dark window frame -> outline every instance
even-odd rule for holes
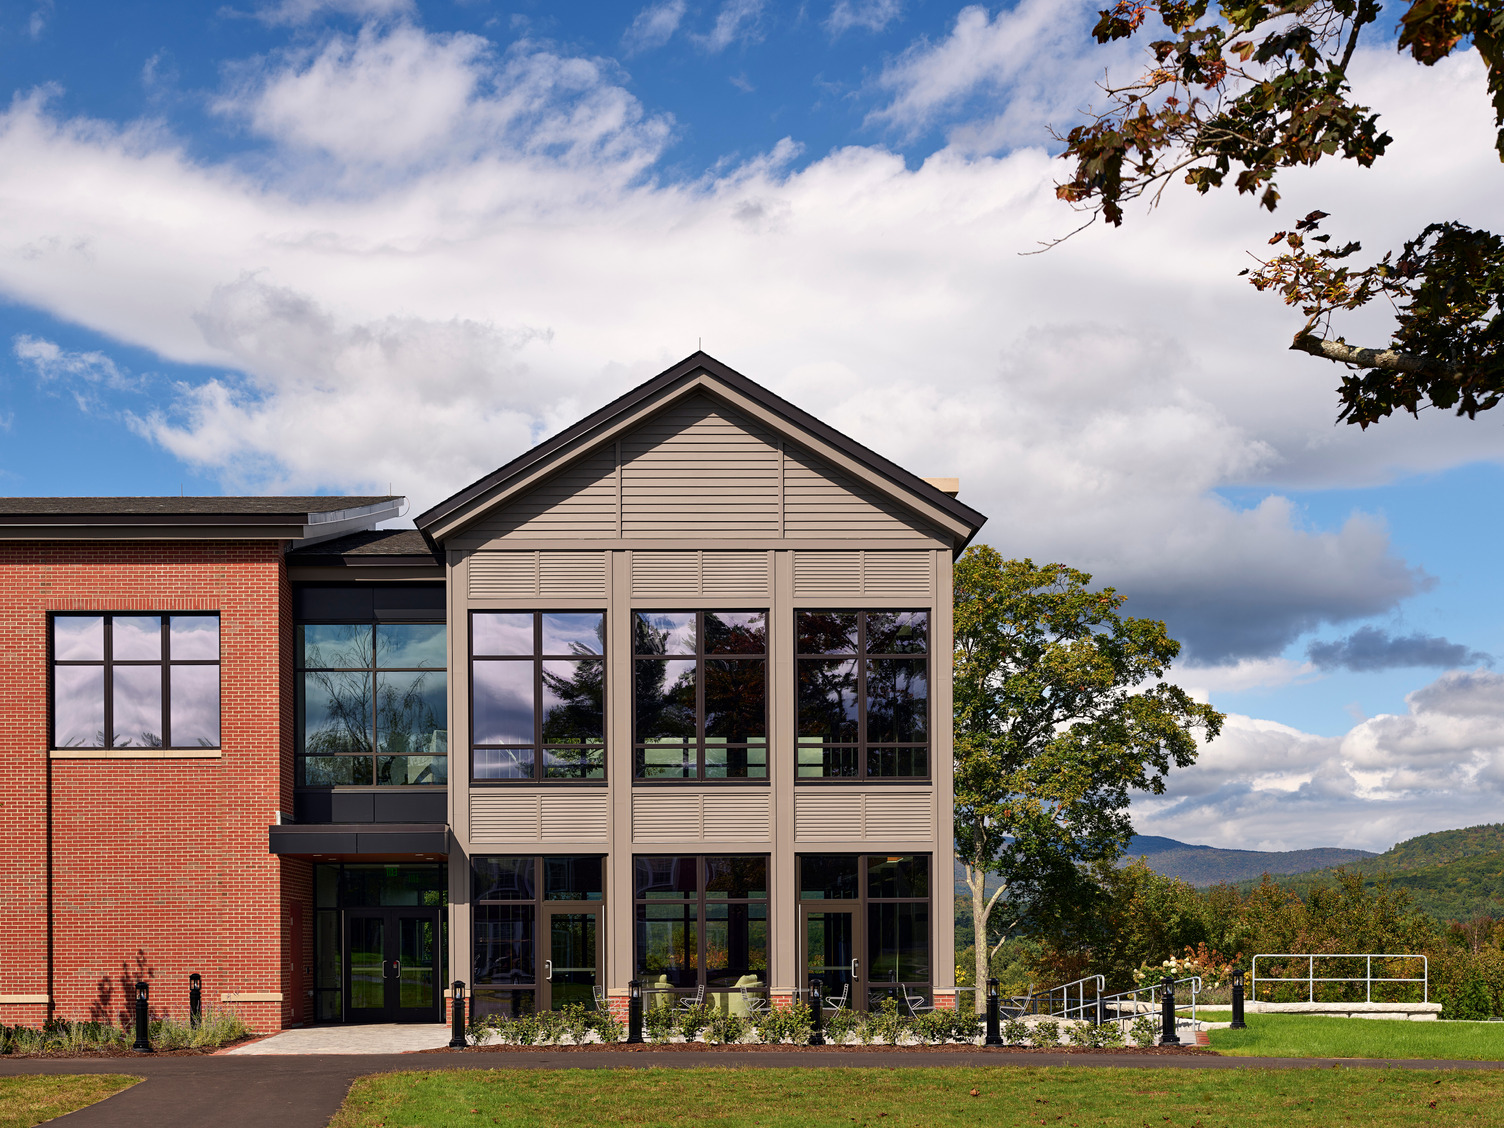
[[[894,984],[918,989],[932,999],[936,969],[933,929],[936,916],[935,854],[919,852],[897,856],[925,860],[927,893],[925,897],[872,896],[870,892],[870,864],[874,858],[894,859],[895,855],[868,852],[852,853],[843,851],[835,854],[817,855],[795,852],[795,896],[796,912],[805,907],[836,906],[856,906],[864,943],[861,952],[869,997],[867,1002]],[[922,904],[927,906],[925,937],[929,975],[926,980],[873,979],[873,948],[872,907],[890,904]],[[805,858],[816,857],[849,857],[857,859],[856,896],[848,898],[804,898],[803,866]],[[802,950],[803,937],[799,941]]]
[[[609,727],[609,675],[606,651],[610,617],[604,608],[544,609],[514,609],[476,608],[467,615],[467,646],[468,736],[467,749],[469,780],[472,787],[530,786],[540,784],[576,787],[606,787],[609,780],[609,761],[607,732]],[[475,740],[475,669],[477,661],[531,663],[533,668],[533,775],[525,777],[478,777],[475,772],[476,749],[522,749],[530,746],[480,743]],[[599,745],[543,743],[543,666],[550,661],[600,662],[602,671],[602,737]],[[601,653],[596,658],[575,654],[549,654],[543,652],[543,617],[553,615],[601,615]],[[491,655],[475,652],[475,615],[531,615],[533,619],[533,652],[527,655]],[[599,748],[600,775],[572,778],[546,775],[547,750],[554,749],[582,752]]]
[[[763,985],[756,993],[766,996],[770,983],[773,938],[772,893],[772,854],[754,853],[677,854],[637,853],[632,854],[633,878],[632,917],[632,976],[642,982],[645,990],[653,985],[645,978],[653,974],[643,969],[644,955],[642,947],[644,915],[642,910],[649,906],[694,905],[697,946],[694,985],[674,987],[675,994],[691,995],[701,986],[708,992],[736,989],[727,985],[712,985],[709,981],[707,962],[709,906],[762,906],[766,938],[764,953]],[[636,866],[640,860],[694,858],[696,866],[696,893],[694,897],[670,897],[650,898],[639,895],[636,883]],[[763,860],[766,889],[762,898],[734,897],[710,894],[707,890],[709,863],[713,858],[758,859]]]
[[[933,735],[935,730],[933,682],[933,645],[934,609],[929,607],[858,608],[796,607],[793,614],[795,662],[794,678],[795,738],[794,769],[796,785],[822,786],[859,784],[908,785],[931,782],[933,777]],[[857,740],[855,744],[826,743],[825,748],[853,748],[856,759],[857,773],[847,776],[801,774],[800,751],[803,746],[800,717],[800,668],[803,661],[832,661],[849,660],[856,664]],[[925,666],[926,703],[925,708],[927,739],[922,742],[868,741],[867,686],[869,660],[909,660],[922,659]],[[924,653],[868,652],[866,648],[868,615],[922,612],[927,618],[925,648]],[[855,651],[841,653],[806,651],[800,649],[799,618],[801,614],[857,615],[857,642]],[[925,762],[925,773],[917,775],[876,775],[868,773],[869,757],[874,748],[922,750]]]
[[[631,625],[632,757],[632,781],[634,786],[735,785],[767,786],[771,781],[772,738],[771,733],[771,705],[772,615],[770,607],[748,607],[682,608],[677,610],[633,606],[629,612]],[[762,662],[764,684],[763,701],[763,776],[706,776],[706,662],[722,660]],[[696,696],[695,775],[679,777],[650,777],[642,774],[645,767],[644,755],[648,745],[637,741],[637,674],[642,662],[694,661],[696,668]],[[745,654],[710,652],[706,650],[704,623],[706,614],[762,614],[764,622],[764,648],[761,654]],[[637,649],[637,615],[695,614],[695,653],[659,655],[640,653]],[[748,751],[756,745],[745,743],[719,746],[729,752],[737,749]]]
[[[58,667],[73,668],[98,667],[102,669],[103,711],[102,715],[103,733],[109,736],[105,744],[73,744],[66,747],[87,750],[106,750],[136,748],[152,748],[164,750],[206,750],[223,748],[223,626],[221,612],[217,609],[197,611],[118,610],[114,611],[54,611],[47,614],[48,708],[48,747],[59,750],[56,740],[56,671]],[[199,744],[181,745],[173,743],[171,737],[171,669],[176,666],[212,666],[219,670],[219,741],[212,745]],[[160,705],[162,717],[161,744],[155,746],[115,743],[113,673],[115,666],[136,667],[161,667]],[[219,656],[214,659],[172,659],[170,645],[170,622],[174,618],[213,618],[220,622],[219,639]],[[113,654],[113,623],[116,618],[161,618],[161,657],[157,659],[114,659]],[[103,622],[102,657],[98,659],[57,659],[55,655],[55,621],[70,619],[101,618]]]
[[[302,618],[295,620],[293,633],[294,723],[294,785],[298,790],[311,791],[386,789],[409,787],[427,790],[448,787],[448,768],[443,782],[384,784],[378,780],[377,760],[381,758],[379,718],[380,700],[377,678],[381,673],[439,673],[445,675],[446,735],[446,761],[450,760],[448,736],[453,721],[447,717],[449,640],[447,620],[442,616],[425,618],[389,617],[374,614],[369,618]],[[371,696],[370,729],[371,745],[364,753],[336,753],[318,754],[318,758],[366,759],[370,761],[371,779],[369,783],[307,783],[304,765],[309,756],[305,749],[306,729],[305,674],[311,672],[364,674],[370,678]],[[304,665],[299,629],[306,626],[341,626],[370,628],[372,641],[370,665],[363,667],[308,667]],[[445,628],[445,665],[441,667],[403,667],[379,665],[376,650],[376,633],[379,629],[406,626],[440,626]]]

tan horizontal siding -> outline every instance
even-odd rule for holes
[[[607,563],[604,551],[483,551],[471,555],[468,565],[468,595],[471,600],[528,598],[535,597],[570,598],[605,598],[607,593]]]
[[[666,787],[662,789],[638,789],[632,795],[632,834],[635,842],[726,841],[752,841],[768,839],[771,835],[771,794],[767,788],[726,790],[707,794]]]
[[[795,799],[795,838],[801,842],[837,841],[910,842],[932,839],[936,834],[935,794],[933,788],[860,790],[843,786],[799,787]]]
[[[546,793],[489,789],[470,791],[470,840],[477,843],[510,843],[606,841],[608,836],[608,795],[604,789],[576,790],[560,789]]]
[[[932,553],[923,551],[854,550],[850,551],[796,550],[794,554],[794,590],[796,599],[821,598],[838,600],[868,597],[911,598],[919,602],[929,602],[934,592],[934,559]]]
[[[602,536],[616,536],[618,510],[615,453],[614,448],[589,455],[548,480],[477,526],[477,532],[498,536],[548,536],[562,533]]]

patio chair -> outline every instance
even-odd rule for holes
[[[679,1005],[680,1009],[688,1010],[703,1004],[705,997],[705,986],[703,983],[698,986],[696,991],[692,996],[679,1000]]]
[[[769,1000],[761,995],[752,995],[751,991],[765,988],[765,984],[755,976],[747,976],[740,980],[737,985],[745,1011],[744,1016],[753,1017],[767,1011],[769,1007]]]
[[[592,993],[596,1009],[601,1012],[605,1012],[609,1009],[607,1000],[607,996],[605,988],[599,985],[592,985]]]
[[[916,1018],[922,1013],[934,1011],[933,1001],[927,1001],[924,995],[910,994],[906,986],[899,986],[905,1004],[911,1016]]]
[[[846,983],[839,995],[834,997],[826,997],[822,999],[824,1008],[838,1011],[849,1007],[850,984]]]

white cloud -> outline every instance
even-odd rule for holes
[[[686,0],[662,0],[662,2],[645,7],[637,15],[623,36],[623,47],[629,55],[661,47],[669,41],[680,25],[687,7]]]
[[[41,0],[33,10],[29,18],[27,30],[31,39],[36,40],[40,39],[54,11],[54,0]]]
[[[82,411],[95,412],[105,410],[105,391],[140,391],[144,382],[122,370],[111,357],[97,350],[81,351],[65,350],[54,342],[26,334],[18,334],[12,340],[13,355],[34,372],[44,386],[64,389]]]
[[[839,35],[846,31],[857,28],[875,32],[881,31],[900,16],[902,11],[902,0],[837,0],[824,24],[831,35]]]
[[[415,0],[278,0],[259,6],[254,13],[256,18],[272,26],[297,26],[307,24],[326,14],[344,15],[363,20],[380,20],[412,15],[416,10]]]
[[[766,0],[724,0],[710,32],[694,38],[708,51],[716,54],[740,40],[754,42],[760,38],[760,22]]]

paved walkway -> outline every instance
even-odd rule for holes
[[[1504,1069],[1504,1062],[1263,1058],[1246,1057],[1010,1054],[977,1050],[918,1054],[873,1050],[860,1053],[764,1052],[746,1054],[632,1051],[561,1053],[545,1049],[527,1053],[497,1053],[233,1056],[165,1057],[17,1060],[0,1057],[0,1074],[129,1073],[147,1080],[107,1100],[52,1122],[73,1128],[325,1128],[356,1077],[392,1070],[469,1068],[488,1069],[768,1067],[828,1067],[869,1068],[1014,1065],[1032,1067],[1226,1069],[1267,1068],[1394,1067],[1412,1069]]]
[[[225,1051],[225,1056],[398,1054],[446,1046],[451,1038],[451,1028],[445,1024],[370,1024],[366,1025],[330,1025],[288,1030],[260,1040]]]

